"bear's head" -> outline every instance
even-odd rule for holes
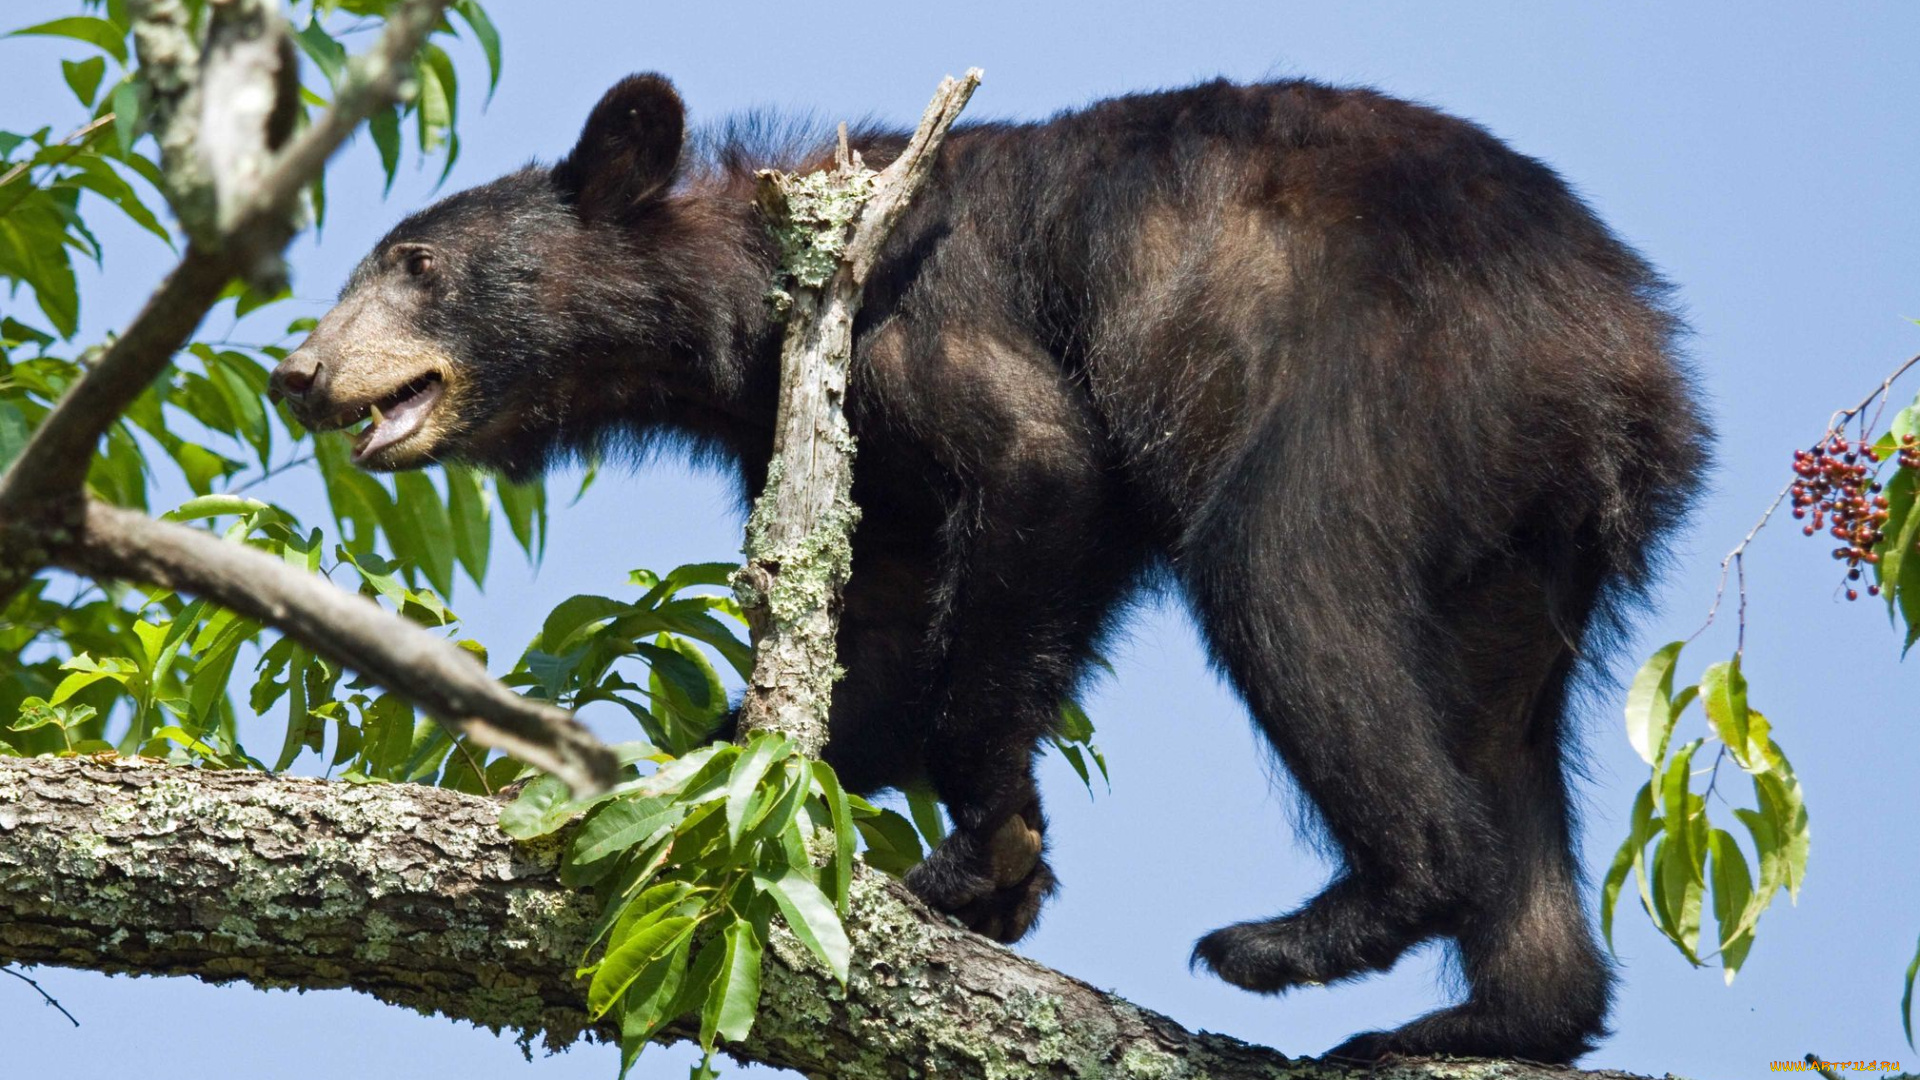
[[[538,471],[557,449],[586,446],[604,425],[610,366],[634,366],[675,350],[677,300],[684,290],[697,287],[680,215],[667,208],[684,143],[684,109],[670,82],[652,74],[631,76],[610,89],[592,112],[573,151],[554,167],[532,166],[447,198],[397,224],[353,271],[336,305],[272,374],[270,386],[303,425],[320,432],[370,421],[353,441],[352,458],[362,468],[385,472],[456,460],[522,476]]]

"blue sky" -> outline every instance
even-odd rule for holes
[[[996,3],[936,9],[850,0],[824,8],[753,4],[495,3],[507,50],[505,80],[485,113],[471,77],[454,188],[566,150],[597,94],[626,72],[658,69],[675,80],[699,119],[762,103],[910,124],[940,75],[978,64],[988,73],[969,115],[1031,119],[1124,90],[1176,85],[1220,74],[1243,80],[1295,75],[1373,85],[1468,116],[1563,172],[1615,228],[1675,280],[1696,332],[1690,347],[1717,428],[1719,468],[1620,676],[1658,643],[1693,632],[1711,600],[1716,564],[1788,477],[1789,455],[1920,345],[1920,220],[1913,104],[1920,99],[1920,7],[1905,3],[1789,4]],[[1797,907],[1775,907],[1738,982],[1689,967],[1628,907],[1617,936],[1622,978],[1612,1037],[1586,1064],[1699,1077],[1742,1077],[1814,1050],[1827,1058],[1911,1058],[1896,1016],[1901,975],[1919,932],[1914,713],[1902,692],[1913,680],[1877,605],[1840,602],[1825,546],[1776,527],[1752,551],[1746,671],[1808,791],[1814,834],[1811,879]],[[1318,888],[1326,867],[1290,828],[1289,796],[1275,786],[1241,708],[1207,671],[1184,612],[1162,603],[1140,611],[1114,658],[1119,672],[1086,701],[1113,768],[1113,791],[1091,800],[1057,758],[1043,767],[1062,893],[1022,952],[1185,1022],[1305,1054],[1428,1009],[1448,992],[1437,952],[1428,949],[1383,978],[1271,1000],[1187,972],[1190,942],[1214,926],[1285,910]],[[144,1077],[320,1078],[356,1071],[415,1077],[612,1077],[616,1059],[605,1047],[522,1063],[510,1041],[338,992],[304,995],[43,969],[36,974],[86,1025],[76,1032],[10,980],[0,981],[0,1028],[11,1075],[90,1078],[122,1074],[133,1054]],[[615,589],[628,569],[734,556],[740,526],[722,481],[665,461],[636,474],[612,473],[557,520],[538,575],[502,558],[484,596],[466,588],[454,598],[475,637],[504,644],[526,640],[546,606],[571,592]],[[329,228],[295,247],[295,292],[317,316],[352,264],[397,215],[429,199],[434,175],[406,169],[385,206],[366,143],[336,163]],[[1585,861],[1596,878],[1623,832],[1626,808],[1645,771],[1620,732],[1618,692],[1598,691],[1588,708]],[[71,115],[52,42],[0,42],[0,128],[20,129]],[[87,290],[86,334],[120,325],[164,269],[165,252],[126,229],[109,228],[107,270]],[[1688,649],[1683,676],[1732,652],[1731,625]],[[9,0],[9,25],[71,12],[62,0]],[[641,1076],[683,1076],[684,1052],[650,1055]],[[314,504],[298,481],[272,493],[297,506]]]

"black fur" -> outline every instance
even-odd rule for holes
[[[864,509],[845,609],[829,759],[857,791],[929,780],[953,815],[956,832],[909,880],[922,897],[1009,941],[1024,933],[1052,885],[1031,764],[1036,747],[1121,605],[1155,576],[1188,596],[1213,654],[1338,844],[1343,869],[1301,910],[1206,935],[1193,955],[1229,982],[1266,993],[1378,971],[1436,935],[1457,941],[1470,991],[1466,1002],[1341,1047],[1350,1056],[1444,1053],[1572,1060],[1602,1034],[1611,977],[1584,916],[1564,771],[1568,681],[1595,658],[1698,483],[1706,440],[1673,345],[1680,328],[1656,273],[1608,232],[1551,171],[1468,123],[1363,89],[1218,83],[1110,100],[1039,124],[977,124],[955,130],[867,288],[849,408],[860,443],[855,496]],[[774,251],[752,204],[752,167],[819,167],[825,155],[767,161],[725,136],[679,162],[681,106],[664,80],[641,76],[614,87],[559,168],[530,167],[403,221],[348,287],[394,290],[393,244],[431,245],[441,278],[407,318],[454,357],[466,389],[432,455],[532,475],[560,456],[670,441],[738,464],[744,493],[758,490],[769,455],[780,328],[763,296],[774,281]],[[876,167],[898,151],[900,135],[868,132],[854,142]],[[312,350],[351,334],[323,325]]]

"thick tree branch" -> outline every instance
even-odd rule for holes
[[[191,238],[186,254],[128,327],[54,406],[0,480],[0,609],[30,576],[51,563],[96,576],[160,584],[234,608],[410,698],[475,741],[546,769],[582,792],[603,789],[617,768],[613,756],[567,714],[520,698],[484,675],[448,643],[290,566],[198,532],[84,501],[84,482],[99,438],[165,368],[231,280],[276,277],[282,251],[301,224],[301,193],[321,173],[327,159],[372,111],[393,102],[411,59],[442,16],[449,0],[400,0],[373,50],[352,60],[330,107],[307,129],[287,143],[294,65],[283,21],[269,0],[223,0],[215,9],[204,51],[187,36],[185,11],[175,0],[145,0],[137,6],[136,42],[156,103],[155,124],[182,224]]]
[[[305,988],[350,987],[415,1010],[516,1032],[557,1049],[594,1032],[583,1013],[584,987],[573,975],[594,916],[590,899],[557,885],[558,843],[516,844],[496,830],[496,801],[413,785],[352,785],[114,760],[0,759],[0,961]],[[1631,1080],[1623,1074],[1486,1062],[1398,1062],[1360,1071],[1294,1058],[1218,1035],[1199,1034],[941,921],[886,878],[857,874],[853,917],[854,971],[843,992],[794,939],[777,930],[767,965],[760,1018],[740,1057],[837,1079],[1013,1077],[1144,1080],[1336,1080]]]

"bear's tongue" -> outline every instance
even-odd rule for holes
[[[376,411],[376,418],[357,439],[353,448],[353,459],[361,460],[408,437],[418,431],[443,394],[444,383],[435,378],[417,392],[384,409]]]

